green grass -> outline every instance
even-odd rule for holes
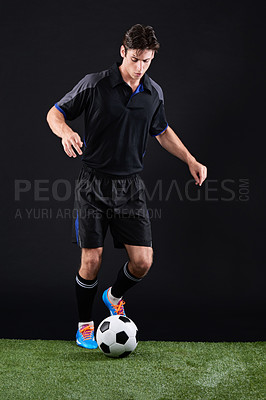
[[[244,343],[166,342],[140,342],[135,352],[125,359],[111,359],[106,357],[98,350],[86,350],[76,346],[75,342],[62,341],[22,340],[10,340],[2,339],[0,343],[0,399],[9,400],[23,399],[46,400],[66,399],[115,400],[224,400],[265,400],[264,367],[265,342]]]

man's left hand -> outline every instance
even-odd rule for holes
[[[195,180],[195,184],[201,186],[207,176],[207,167],[203,165],[195,160],[189,162],[188,165],[190,172],[194,178]]]

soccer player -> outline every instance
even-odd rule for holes
[[[76,341],[78,345],[88,349],[97,348],[94,333],[94,324],[92,316],[92,307],[98,284],[97,276],[101,263],[105,236],[109,226],[114,242],[114,247],[127,249],[128,260],[122,265],[112,286],[104,291],[102,298],[111,315],[125,315],[123,296],[125,292],[141,281],[149,271],[153,261],[151,225],[146,204],[144,183],[139,174],[143,167],[143,158],[146,150],[148,135],[156,138],[162,147],[186,163],[197,185],[201,186],[207,175],[207,168],[194,158],[168,124],[165,113],[163,92],[160,86],[153,80],[146,73],[159,47],[159,43],[151,26],[136,24],[125,33],[120,50],[122,61],[116,62],[109,68],[100,72],[87,74],[78,84],[51,108],[47,115],[47,121],[54,134],[61,138],[64,151],[70,157],[82,156],[82,166],[75,189],[75,200],[74,209],[77,215],[73,220],[73,229],[76,242],[81,249],[81,263],[76,275],[76,291],[79,319]],[[84,112],[85,122],[85,134],[83,139],[67,125],[66,120],[73,120]]]

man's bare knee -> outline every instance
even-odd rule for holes
[[[90,249],[86,248],[82,248],[81,257],[81,263],[79,273],[82,278],[89,280],[95,279],[100,268],[102,259],[102,255],[103,249],[101,248],[96,248]]]
[[[144,277],[148,272],[153,262],[153,254],[152,249],[150,252],[146,252],[142,254],[140,254],[136,257],[130,260],[129,270],[133,273],[132,274],[137,277],[140,278]]]

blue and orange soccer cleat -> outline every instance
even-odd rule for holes
[[[125,300],[120,300],[118,304],[116,305],[111,302],[109,298],[108,294],[111,288],[107,288],[103,293],[102,297],[103,301],[109,310],[110,311],[110,315],[126,315],[124,309]]]
[[[94,337],[94,326],[90,324],[87,324],[78,329],[76,336],[76,344],[80,346],[89,349],[96,349],[98,346],[96,341]]]

